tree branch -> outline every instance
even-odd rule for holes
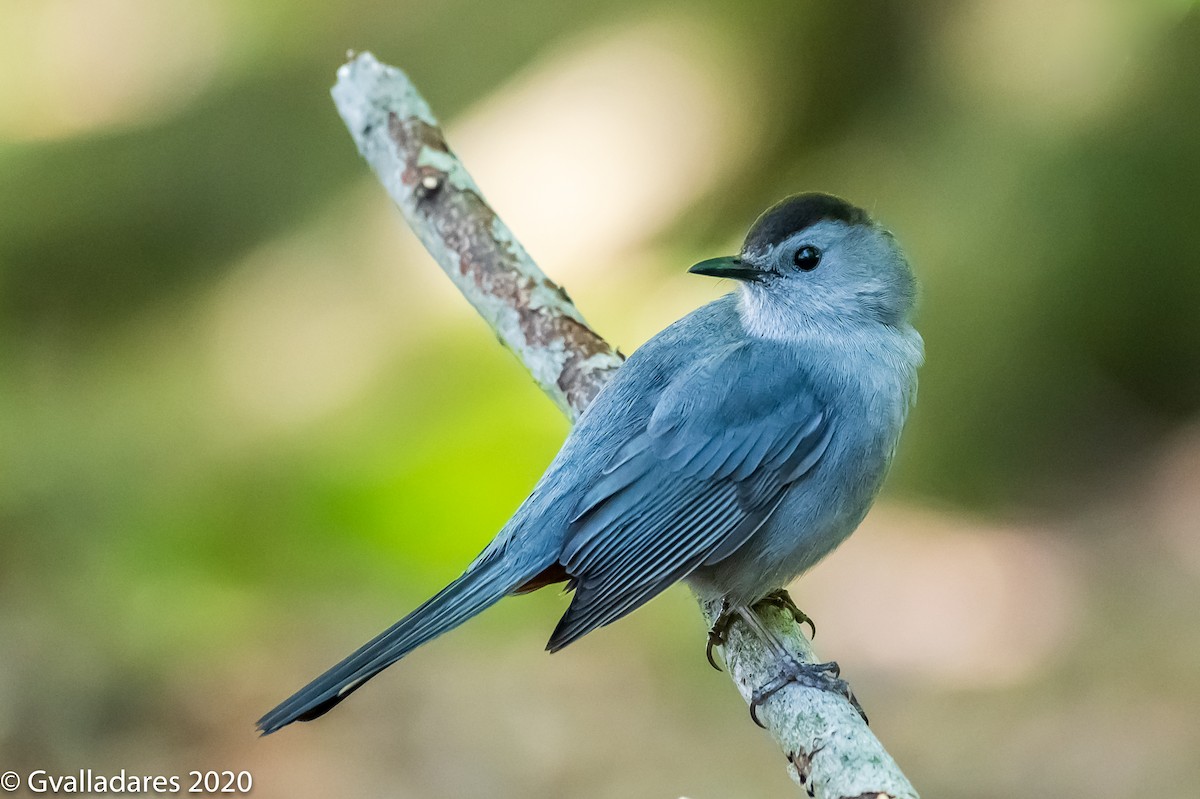
[[[447,144],[428,105],[403,73],[364,52],[340,68],[332,96],[360,151],[435,260],[556,404],[574,420],[621,364],[621,355],[590,329],[564,290],[543,274],[491,208]],[[811,796],[832,799],[892,798],[917,799],[913,788],[846,698],[792,683],[773,695],[757,713],[789,758],[791,775]],[[736,623],[729,632],[723,652],[731,678],[745,699],[781,672],[781,664],[755,635]],[[816,662],[813,650],[788,612],[767,610],[763,617],[801,661]],[[702,608],[710,626],[720,609],[710,603]]]

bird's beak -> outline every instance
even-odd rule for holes
[[[762,279],[764,275],[763,271],[750,265],[737,256],[726,256],[706,260],[696,264],[689,269],[690,273],[721,278],[729,278],[744,281],[757,282]]]

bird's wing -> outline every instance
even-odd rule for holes
[[[572,578],[575,597],[548,644],[549,650],[558,650],[590,631],[622,617],[703,564],[717,563],[740,547],[775,511],[787,486],[807,473],[826,451],[832,432],[829,416],[810,389],[793,352],[761,342],[744,342],[716,351],[679,375],[664,389],[644,430],[619,449],[580,501],[559,561]]]

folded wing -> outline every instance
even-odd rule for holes
[[[618,451],[580,501],[559,561],[571,578],[575,597],[547,645],[553,652],[595,629],[621,618],[703,564],[717,563],[737,550],[775,512],[787,488],[808,473],[820,460],[833,433],[830,419],[810,389],[793,350],[760,342],[744,342],[721,349],[680,374],[663,392],[645,428]]]

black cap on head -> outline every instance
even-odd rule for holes
[[[869,224],[870,220],[865,211],[834,195],[813,192],[794,195],[784,199],[765,211],[756,221],[747,235],[743,247],[744,252],[764,249],[822,220],[838,220],[850,225]]]

